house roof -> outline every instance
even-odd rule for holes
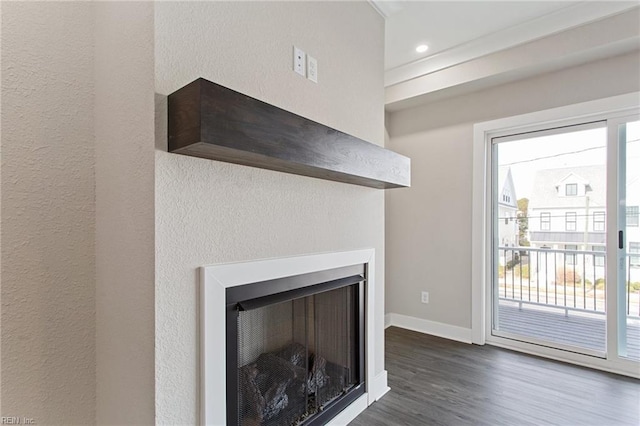
[[[503,193],[507,186],[509,191],[511,198],[510,202],[505,202],[500,198],[498,199],[498,203],[507,206],[514,208],[517,208],[517,196],[515,187],[512,176],[510,166],[498,166],[498,183],[499,193]]]
[[[604,207],[606,202],[606,170],[604,165],[594,165],[590,166],[570,167],[561,168],[538,170],[535,175],[532,195],[529,202],[529,209],[535,209],[551,207],[554,208],[585,208],[585,196],[559,196],[558,189],[559,183],[569,176],[573,174],[578,182],[588,184],[590,189],[587,193],[590,207]]]
[[[507,178],[510,168],[509,166],[499,166],[498,169],[498,186],[501,191],[504,188],[505,182]]]

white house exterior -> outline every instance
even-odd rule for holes
[[[555,274],[558,268],[574,269],[586,278],[592,281],[605,277],[604,254],[606,243],[606,170],[604,165],[574,167],[540,170],[535,175],[533,192],[529,202],[529,228],[531,247],[555,250],[574,250],[593,253],[564,254],[560,253],[555,255],[554,270],[549,270],[549,275]],[[629,252],[640,252],[640,229],[638,225],[638,207],[640,203],[640,175],[629,179],[627,187],[627,248]],[[631,265],[640,265],[640,256],[631,258]],[[637,274],[636,268],[632,267],[632,282]],[[537,261],[533,255],[531,262]]]
[[[626,222],[626,250],[629,256],[627,265],[629,269],[627,278],[632,282],[640,282],[640,170],[635,169],[633,170],[627,170],[626,195],[626,209],[627,213],[625,218]]]
[[[514,247],[518,246],[518,237],[519,233],[517,215],[518,210],[517,201],[517,197],[510,167],[505,166],[498,169],[498,197],[497,201],[498,215],[497,223],[499,244],[500,247]],[[507,259],[504,258],[504,252],[500,250],[500,264],[504,265],[506,261],[510,260],[512,251],[507,251]]]

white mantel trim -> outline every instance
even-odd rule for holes
[[[385,370],[376,377],[375,372],[375,297],[375,252],[373,248],[353,251],[326,253],[292,257],[213,265],[200,268],[200,382],[200,423],[204,425],[226,425],[226,380],[225,376],[226,356],[224,346],[219,343],[225,341],[225,290],[230,287],[342,267],[361,264],[365,265],[366,322],[365,327],[366,357],[366,404],[353,404],[344,411],[349,410],[349,417],[356,415],[388,391]],[[337,424],[343,416],[337,416],[330,424]],[[214,367],[207,369],[207,364]]]

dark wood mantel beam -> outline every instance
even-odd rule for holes
[[[245,165],[382,189],[410,186],[410,159],[401,155],[227,88],[200,78],[168,96],[168,144],[169,152]]]

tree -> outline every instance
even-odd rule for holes
[[[528,206],[529,202],[528,198],[522,198],[517,200],[518,212],[518,224],[519,232],[518,245],[527,247],[531,245],[527,238],[528,226]]]

